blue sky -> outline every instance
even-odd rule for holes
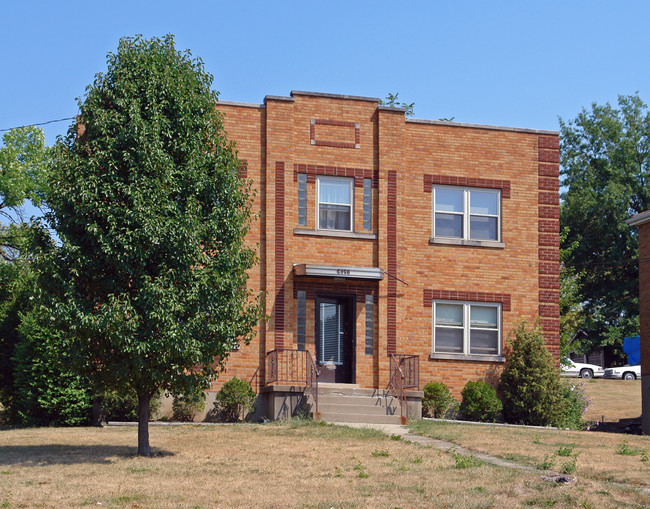
[[[650,101],[650,65],[646,62],[650,43],[650,2],[640,1],[441,1],[390,2],[376,1],[284,2],[280,1],[142,2],[42,2],[28,1],[4,3],[0,20],[0,129],[72,116],[77,112],[76,97],[81,97],[96,73],[105,70],[106,52],[115,51],[120,37],[140,33],[148,37],[174,33],[178,49],[189,49],[204,60],[222,100],[262,103],[265,95],[289,95],[291,89],[379,97],[399,91],[400,99],[415,103],[415,118],[431,119],[450,117],[463,122],[558,130],[558,115],[568,120],[593,102],[615,102],[618,94],[638,93]],[[69,122],[44,126],[49,145],[68,128]]]

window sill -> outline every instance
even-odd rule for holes
[[[461,245],[466,246],[480,247],[493,248],[497,248],[501,249],[505,248],[505,243],[501,242],[480,240],[472,240],[449,238],[433,237],[429,239],[429,244]]]
[[[313,230],[309,229],[295,228],[293,231],[294,235],[320,236],[327,237],[336,237],[360,239],[373,240],[377,240],[377,235],[369,233],[360,233],[350,232],[335,230]]]
[[[437,353],[433,353],[429,355],[429,360],[446,360],[465,361],[488,362],[492,362],[505,363],[505,357],[498,355],[467,355],[459,354]]]

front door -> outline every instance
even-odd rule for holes
[[[352,308],[354,304],[353,298],[347,297],[317,297],[316,302],[316,353],[320,371],[319,380],[323,382],[353,383],[354,379],[354,324]]]

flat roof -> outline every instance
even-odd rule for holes
[[[229,106],[255,108],[259,109],[264,108],[267,100],[286,101],[295,101],[294,96],[303,96],[318,97],[342,100],[366,101],[378,104],[378,108],[382,110],[389,110],[399,112],[405,112],[406,108],[396,107],[391,107],[384,105],[379,105],[381,100],[379,98],[350,95],[292,90],[289,97],[283,96],[268,95],[264,98],[265,104],[260,104],[229,101],[218,101],[218,104]],[[543,135],[559,136],[559,131],[502,126],[466,123],[436,120],[432,120],[409,118],[405,118],[406,123],[466,128],[490,130],[505,131]]]

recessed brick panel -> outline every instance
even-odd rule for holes
[[[353,122],[322,119],[312,119],[310,126],[310,141],[311,145],[348,149],[360,149],[360,124]],[[318,126],[328,127],[329,129],[318,130]],[[324,139],[321,132],[326,131],[325,137],[329,139]]]

